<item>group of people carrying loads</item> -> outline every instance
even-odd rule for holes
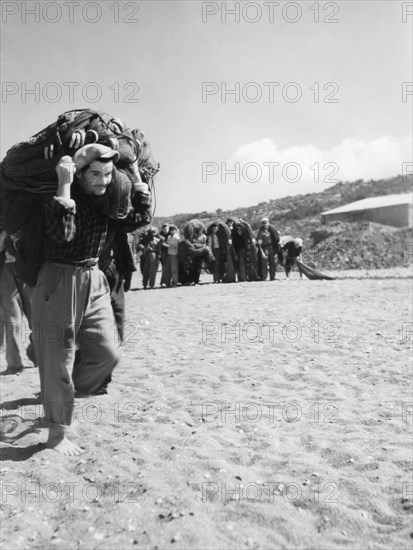
[[[14,345],[23,331],[21,315],[26,314],[31,331],[28,357],[38,367],[40,379],[40,398],[49,430],[47,446],[67,456],[81,454],[82,448],[73,441],[72,423],[75,397],[105,394],[120,356],[119,344],[122,339],[122,328],[125,308],[123,292],[128,289],[135,268],[130,233],[151,223],[153,182],[159,166],[142,131],[129,129],[122,121],[101,111],[83,109],[64,112],[57,120],[29,139],[13,146],[2,160],[0,172],[0,312],[0,329],[5,329],[7,370],[13,375],[25,369]],[[175,226],[164,227],[160,235],[153,228],[143,233],[141,239],[144,286],[154,286],[158,263],[162,259],[164,286],[198,283],[204,263],[214,274],[214,282],[256,280],[275,277],[275,255],[288,270],[292,259],[300,254],[302,245],[298,240],[283,244],[275,230],[265,219],[255,239],[250,225],[242,220],[212,223],[207,230],[200,220],[192,220],[186,224],[182,240]]]
[[[156,227],[151,227],[140,235],[138,250],[144,288],[154,288],[159,264],[163,267],[160,286],[170,287],[179,285],[198,284],[203,267],[213,274],[214,283],[223,283],[265,280],[274,280],[276,276],[277,263],[283,267],[288,277],[296,261],[301,256],[303,247],[302,239],[289,236],[281,237],[268,218],[263,218],[255,235],[250,224],[241,219],[228,218],[225,223],[221,221],[213,222],[207,228],[200,220],[194,219],[185,225],[182,239],[176,225],[164,223],[159,233]]]

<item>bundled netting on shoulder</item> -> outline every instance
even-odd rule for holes
[[[180,241],[178,249],[179,267],[179,279],[182,284],[186,284],[198,281],[202,265],[204,262],[208,265],[210,265],[212,261],[211,253],[208,247],[204,244],[191,243],[188,239]]]
[[[103,212],[110,220],[124,219],[130,211],[136,184],[142,181],[149,184],[151,191],[154,177],[160,166],[153,157],[150,145],[140,129],[130,130],[120,119],[102,111],[90,109],[79,109],[65,112],[58,117],[56,121],[25,141],[18,143],[9,149],[0,166],[0,193],[1,223],[4,230],[11,234],[19,234],[18,252],[20,256],[20,264],[33,264],[33,258],[41,262],[40,244],[35,242],[35,237],[42,239],[41,215],[45,201],[56,193],[58,184],[56,167],[62,157],[66,155],[73,157],[77,150],[84,145],[91,143],[98,143],[119,151],[119,158],[116,162],[111,181],[100,205]],[[35,270],[34,265],[29,265],[26,270]]]
[[[54,192],[57,187],[56,166],[63,155],[73,156],[79,147],[72,137],[78,132],[82,131],[86,133],[84,144],[93,143],[98,143],[119,151],[119,158],[116,164],[116,168],[125,170],[129,178],[133,180],[134,174],[134,163],[136,162],[143,180],[149,183],[159,169],[159,165],[153,157],[150,145],[140,129],[130,130],[121,120],[101,111],[89,109],[66,111],[54,122],[27,140],[14,145],[6,154],[1,166],[2,186],[10,190],[25,190],[33,193]]]
[[[199,235],[203,233],[206,233],[206,228],[204,224],[204,223],[197,219],[193,219],[189,221],[188,221],[184,228],[184,236],[186,240],[192,241],[198,233],[198,235]]]
[[[238,219],[234,225],[234,229],[236,229],[236,227],[241,227],[242,231],[242,236],[244,240],[246,247],[247,247],[253,242],[254,236],[253,231],[249,223],[241,219]]]
[[[220,247],[224,250],[226,250],[228,246],[229,242],[231,238],[231,231],[227,224],[221,221],[217,221],[219,222],[214,222],[208,226],[207,233],[208,236],[212,234],[212,230],[215,225],[218,229],[217,231],[217,235]]]
[[[254,234],[251,225],[247,222],[241,219],[239,219],[236,224],[242,228],[242,234],[244,241],[246,250],[247,275],[249,280],[257,280],[258,278],[257,265],[258,259],[256,247],[254,241]]]

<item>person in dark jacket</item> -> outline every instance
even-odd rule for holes
[[[235,263],[237,278],[238,282],[243,282],[247,280],[247,247],[243,233],[242,225],[236,223],[233,227],[232,236],[232,243],[235,253]]]
[[[274,237],[270,229],[269,218],[263,218],[257,234],[258,258],[260,280],[266,280],[269,272],[270,280],[274,280],[276,273],[276,262],[277,246],[274,241]]]

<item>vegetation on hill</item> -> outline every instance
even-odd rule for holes
[[[413,177],[400,175],[389,179],[348,182],[341,182],[319,193],[291,196],[260,203],[254,206],[225,210],[219,209],[215,212],[202,212],[184,213],[169,217],[154,217],[154,225],[159,227],[164,222],[174,223],[182,230],[187,221],[194,218],[202,220],[206,225],[218,219],[225,221],[228,217],[241,218],[250,223],[254,230],[258,228],[262,217],[267,216],[282,235],[300,236],[304,241],[304,261],[315,267],[326,269],[370,268],[393,267],[409,264],[413,259],[413,237],[411,229],[400,229],[373,223],[361,222],[331,222],[325,225],[321,223],[321,212],[369,197],[412,192]]]

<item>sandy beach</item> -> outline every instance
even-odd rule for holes
[[[76,400],[76,439],[86,450],[80,457],[66,458],[44,447],[47,432],[38,398],[39,384],[37,368],[26,368],[22,374],[2,377],[2,463],[1,542],[3,549],[181,549],[411,549],[413,500],[411,436],[413,432],[411,272],[402,271],[348,277],[334,281],[299,280],[297,273],[288,281],[279,273],[276,281],[143,290],[137,274],[127,295],[126,343],[107,396]]]

